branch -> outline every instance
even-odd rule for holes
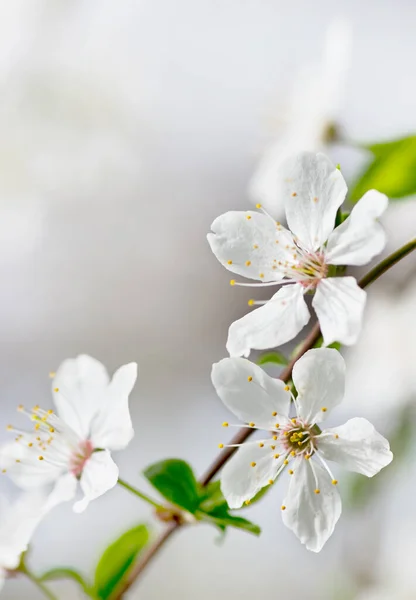
[[[155,542],[146,550],[121,586],[111,598],[111,600],[119,600],[123,597],[125,592],[132,586],[155,555],[176,530],[183,525],[175,522],[170,524]],[[375,281],[389,269],[406,256],[416,249],[416,239],[414,239],[387,257],[366,274],[358,283],[361,288],[364,288]],[[304,342],[296,355],[282,372],[278,378],[285,382],[290,380],[294,364],[310,349],[314,347],[321,334],[319,323],[316,323]],[[216,458],[202,477],[200,483],[204,486],[210,482],[234,453],[238,449],[233,447],[231,448],[225,448]],[[242,428],[238,432],[232,439],[230,444],[240,444],[246,441],[253,432],[253,429]]]

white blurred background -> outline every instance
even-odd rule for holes
[[[246,311],[248,294],[228,286],[229,276],[211,254],[205,238],[214,217],[228,209],[248,207],[250,182],[260,157],[270,143],[284,151],[300,146],[322,146],[318,133],[334,118],[351,145],[328,149],[350,183],[367,157],[353,143],[386,139],[416,132],[416,77],[414,72],[416,9],[414,0],[316,0],[125,0],[0,0],[0,337],[1,425],[16,421],[15,406],[21,402],[51,406],[49,374],[64,359],[82,352],[94,355],[112,370],[131,359],[139,363],[139,382],[130,401],[137,436],[128,449],[117,457],[122,477],[146,490],[140,471],[151,462],[170,456],[186,458],[200,474],[214,456],[224,431],[219,427],[226,414],[210,385],[210,365],[224,356],[227,326]],[[244,513],[264,528],[260,539],[231,530],[221,545],[216,544],[217,533],[209,527],[189,528],[173,538],[128,597],[155,600],[169,596],[174,600],[247,600],[271,593],[310,600],[405,600],[416,597],[416,575],[411,562],[416,534],[416,469],[411,452],[367,504],[346,511],[333,536],[319,555],[308,553],[282,524],[279,508],[286,483],[284,478],[264,500]],[[370,289],[366,326],[359,347],[345,355],[349,369],[349,399],[333,418],[335,424],[351,414],[369,416],[386,435],[397,421],[400,406],[416,399],[414,310],[416,295],[416,260],[410,257]],[[103,548],[128,526],[153,520],[149,509],[121,488],[98,499],[84,515],[74,515],[68,505],[57,508],[37,531],[30,561],[36,571],[59,565],[74,566],[89,576]],[[392,203],[384,219],[391,251],[415,235],[416,202],[411,199]],[[6,583],[4,599],[41,598],[28,582],[18,579]],[[70,584],[53,585],[60,598],[77,598],[77,592]],[[0,491],[17,492],[4,477]],[[340,476],[342,494],[348,495],[348,479]]]

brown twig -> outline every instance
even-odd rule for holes
[[[143,552],[139,560],[130,572],[125,581],[122,581],[118,589],[115,594],[111,596],[111,600],[120,600],[128,589],[132,586],[152,559],[158,552],[159,550],[172,535],[176,531],[182,526],[180,523],[175,522],[170,524],[147,550]],[[416,249],[416,239],[414,239],[386,258],[377,265],[359,281],[360,287],[364,288],[376,280],[389,269],[406,256]],[[286,382],[290,379],[295,362],[309,350],[314,347],[320,336],[320,330],[319,323],[316,323],[299,350],[278,378]],[[200,481],[203,486],[207,485],[214,477],[231,457],[238,448],[233,447],[224,449],[213,462],[203,476]],[[251,429],[243,428],[231,440],[230,444],[242,444],[254,432]]]

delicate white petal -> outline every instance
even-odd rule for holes
[[[369,190],[354,207],[349,217],[338,227],[333,231],[329,237],[325,254],[327,263],[338,265],[362,265],[366,264],[383,250],[386,242],[386,236],[383,228],[377,220],[387,208],[388,204],[387,196],[375,190]]]
[[[275,478],[278,469],[282,464],[285,457],[283,453],[278,459],[274,458],[275,453],[266,442],[261,449],[256,441],[252,443],[246,443],[242,445],[224,467],[221,476],[221,489],[226,500],[230,508],[239,508],[247,500],[249,500],[255,496],[257,492]],[[255,466],[250,466],[255,462]]]
[[[0,469],[5,470],[14,483],[23,489],[32,489],[40,487],[56,480],[63,471],[63,467],[51,463],[46,460],[39,460],[37,454],[25,446],[23,442],[12,442],[3,446],[0,450]]]
[[[271,429],[278,421],[278,416],[288,417],[291,399],[290,391],[285,391],[285,383],[266,374],[263,369],[250,361],[242,358],[226,358],[213,365],[211,375],[212,381],[218,395],[227,407],[231,411],[241,420],[247,423],[254,422],[257,427],[267,430]]]
[[[303,355],[293,366],[292,378],[298,393],[297,402],[299,416],[307,423],[319,422],[325,419],[333,408],[341,402],[344,396],[345,384],[345,362],[338,350],[325,348],[311,349]]]
[[[19,564],[21,554],[27,550],[30,541],[36,528],[46,513],[45,509],[47,498],[46,494],[38,490],[22,494],[12,503],[9,506],[0,530],[0,563],[1,567],[9,569],[15,569]]]
[[[308,550],[319,552],[333,532],[342,510],[340,497],[335,485],[333,485],[327,472],[315,462],[298,458],[293,467],[294,473],[291,477],[288,493],[282,504],[286,507],[282,512],[283,523],[291,529]],[[318,488],[321,493],[314,493]]]
[[[277,262],[289,260],[292,254],[290,248],[293,244],[293,238],[288,231],[273,221],[270,217],[258,212],[249,211],[245,212],[237,211],[230,211],[218,217],[211,225],[213,233],[209,233],[207,238],[214,254],[224,267],[233,272],[251,279],[263,281],[278,281],[283,279],[277,267]]]
[[[117,466],[112,459],[109,451],[105,450],[106,451],[94,452],[85,465],[80,480],[81,487],[85,497],[74,505],[74,512],[83,512],[92,500],[100,496],[112,488],[117,484],[119,471]]]
[[[231,356],[248,356],[251,349],[269,349],[283,344],[294,338],[308,322],[311,317],[303,296],[304,288],[299,284],[284,286],[263,306],[246,315],[232,324],[229,329],[227,344],[227,350]]]
[[[366,292],[359,287],[354,277],[333,277],[322,279],[318,285],[312,303],[318,317],[325,345],[338,341],[346,345],[352,345],[356,343],[361,330],[363,314],[366,301]]]
[[[73,499],[76,493],[78,483],[76,477],[71,473],[66,473],[57,480],[53,490],[49,495],[45,508],[46,512],[50,510],[61,503],[69,501]]]
[[[68,425],[84,439],[89,435],[91,422],[99,410],[103,401],[109,381],[108,373],[103,365],[95,359],[86,355],[81,355],[76,358],[65,360],[60,366],[52,383],[53,395],[58,414],[63,420]]]
[[[99,412],[91,425],[91,439],[95,447],[116,450],[124,449],[132,439],[134,435],[129,409],[128,400],[137,378],[137,363],[130,363],[119,368],[115,373],[107,389],[106,394]]]
[[[323,153],[316,154],[308,152],[303,152],[290,158],[283,163],[279,171],[278,189],[280,198],[284,199],[285,203],[287,221],[290,229],[299,239],[301,245],[310,250],[316,250],[324,244],[334,227],[336,213],[346,196],[347,186],[341,173]]]
[[[389,442],[380,434],[376,430],[370,422],[362,418],[353,418],[341,426],[325,430],[322,435],[316,438],[318,450],[324,458],[338,463],[347,469],[371,477],[375,475],[392,461],[393,455],[390,450]]]

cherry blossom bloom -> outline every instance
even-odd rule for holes
[[[0,591],[9,572],[18,568],[21,560],[21,556],[23,552],[27,551],[29,543],[37,526],[48,511],[52,506],[48,501],[46,495],[40,491],[35,491],[22,494],[15,502],[11,503],[4,495],[0,495]]]
[[[34,423],[34,431],[28,432],[11,426],[7,428],[16,434],[15,441],[3,447],[0,453],[0,464],[17,485],[25,489],[35,488],[55,482],[55,502],[70,500],[76,495],[78,481],[85,496],[73,506],[76,512],[84,511],[90,501],[98,497],[116,485],[118,478],[118,468],[112,459],[110,451],[124,449],[131,440],[134,434],[129,412],[128,397],[135,383],[137,375],[137,363],[131,363],[118,368],[110,382],[107,371],[101,363],[88,355],[81,355],[76,358],[64,360],[53,379],[53,397],[57,413],[36,406],[29,412],[22,405],[17,409]]]
[[[283,521],[309,550],[319,552],[332,533],[341,513],[341,500],[336,487],[337,481],[326,461],[334,461],[347,469],[371,477],[392,461],[388,441],[378,433],[369,421],[354,417],[341,426],[322,430],[318,426],[344,398],[345,362],[337,350],[322,348],[308,351],[293,367],[293,382],[297,391],[296,398],[282,381],[270,377],[258,366],[244,358],[227,358],[213,365],[212,380],[219,397],[230,410],[249,427],[266,431],[266,438],[242,444],[222,471],[221,488],[230,508],[238,508],[247,503],[264,487],[272,483],[286,469],[291,477],[288,492],[282,504]],[[290,418],[291,401],[297,414]]]
[[[351,60],[352,34],[350,23],[345,19],[336,18],[330,23],[325,36],[322,58],[318,64],[308,64],[299,72],[295,78],[288,108],[277,133],[262,155],[249,185],[249,193],[254,202],[259,202],[278,219],[284,214],[284,207],[277,188],[278,183],[276,175],[284,160],[296,153],[305,150],[317,152],[326,150],[328,143],[336,132],[342,109],[345,85]]]
[[[359,287],[355,278],[350,276],[333,277],[335,268],[341,265],[364,265],[381,252],[385,244],[385,232],[377,220],[387,207],[388,201],[384,194],[371,190],[355,205],[347,219],[334,229],[337,211],[345,199],[347,187],[341,172],[323,155],[304,152],[286,161],[279,171],[279,196],[286,202],[286,216],[290,231],[284,227],[258,205],[259,211],[230,211],[218,217],[213,223],[208,238],[212,251],[223,266],[234,273],[259,281],[259,283],[244,283],[231,280],[232,285],[263,287],[287,284],[274,294],[268,302],[250,300],[248,305],[264,305],[233,323],[229,329],[227,349],[231,356],[248,356],[251,349],[265,349],[278,346],[292,340],[310,320],[310,313],[304,298],[305,293],[314,293],[312,303],[319,320],[325,345],[338,341],[352,346],[359,336],[367,293]]]

